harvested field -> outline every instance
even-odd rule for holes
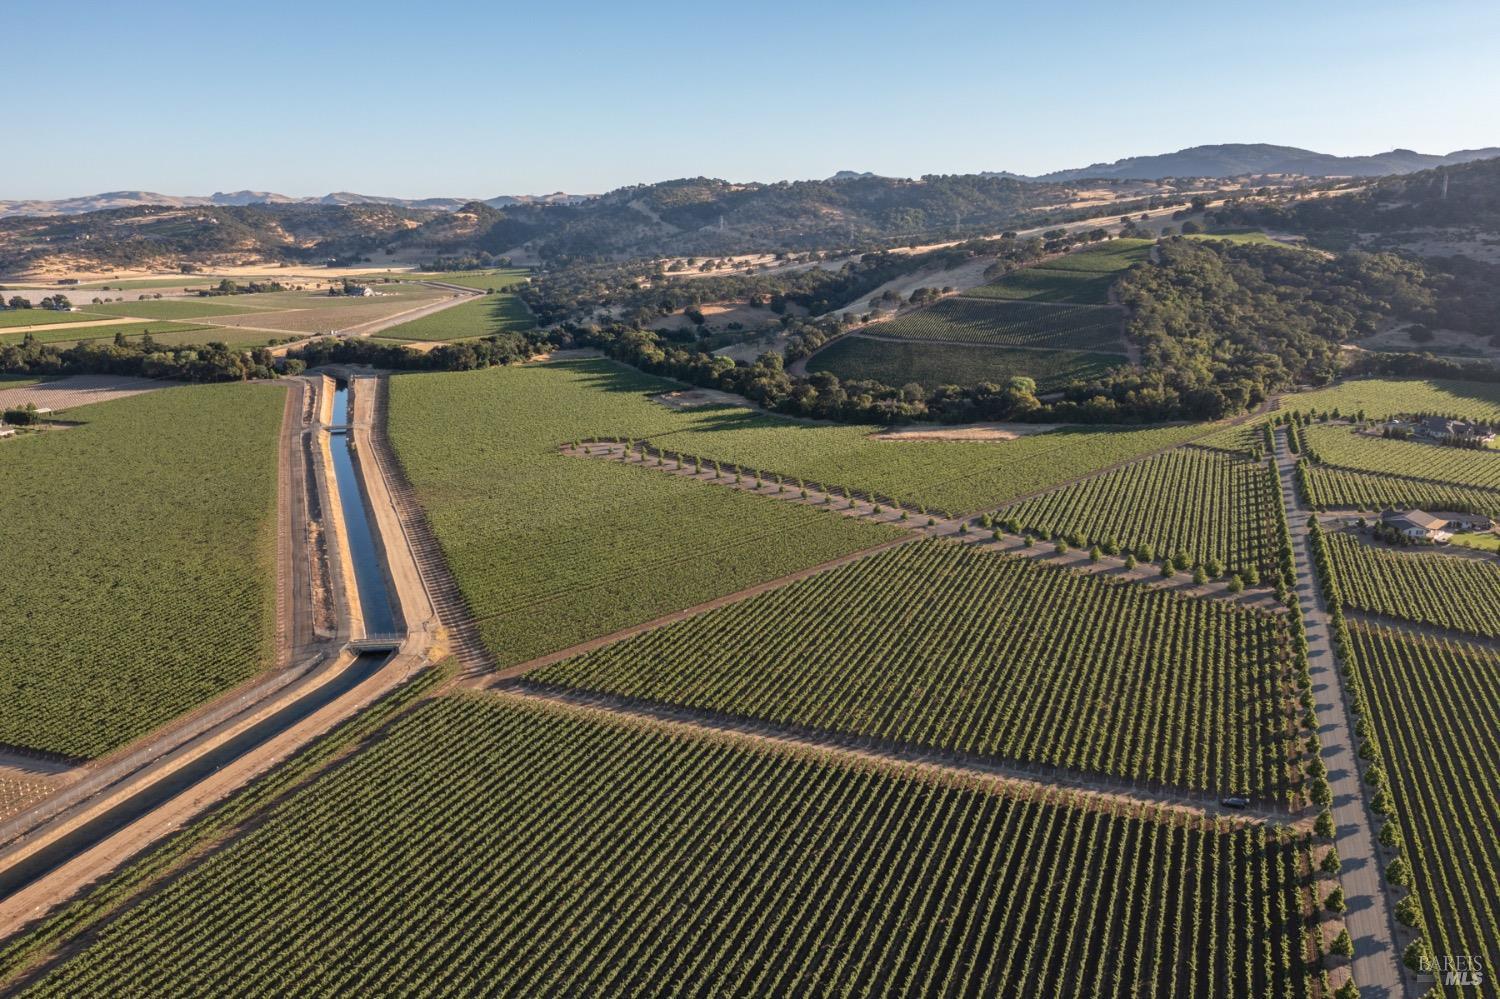
[[[111,315],[133,317],[145,319],[193,319],[212,316],[237,315],[258,310],[264,307],[252,304],[250,300],[259,296],[220,296],[212,298],[178,299],[168,299],[109,303],[91,307],[94,311]]]
[[[21,386],[11,386],[0,380],[0,409],[22,406],[32,402],[40,409],[49,409],[55,412],[97,403],[110,401],[166,388],[176,384],[168,381],[113,375],[74,375]]]

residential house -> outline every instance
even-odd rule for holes
[[[1451,534],[1444,530],[1448,525],[1448,521],[1420,510],[1400,511],[1391,510],[1382,514],[1382,522],[1410,538],[1440,542],[1445,542],[1451,539]]]
[[[1432,440],[1468,443],[1488,444],[1494,439],[1495,433],[1493,428],[1485,424],[1439,417],[1427,417],[1414,426],[1414,433]]]

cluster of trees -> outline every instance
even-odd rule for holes
[[[510,257],[493,255],[486,251],[480,250],[475,252],[455,255],[441,255],[421,266],[421,270],[436,272],[449,272],[487,270],[497,268],[507,268],[513,265]]]
[[[437,370],[448,371],[473,370],[523,361],[559,343],[566,345],[567,339],[550,337],[536,331],[502,333],[481,339],[440,345],[425,353],[414,351],[398,344],[384,344],[361,338],[322,338],[304,342],[287,353],[288,373],[326,364],[358,364],[393,370]]]
[[[285,291],[290,289],[278,281],[251,281],[241,284],[232,279],[221,279],[217,285],[207,289],[200,289],[198,293],[199,297],[213,297],[243,294],[250,294]]]
[[[618,324],[601,327],[570,327],[562,334],[575,343],[597,347],[613,357],[640,369],[698,385],[738,393],[765,407],[794,415],[837,420],[885,423],[918,419],[949,421],[1021,419],[1045,409],[1036,397],[1034,380],[1022,377],[1012,378],[1004,385],[986,383],[964,388],[949,386],[930,391],[915,383],[897,388],[873,381],[843,380],[826,371],[798,377],[786,372],[781,354],[765,353],[752,364],[737,364],[731,359],[671,343],[659,333]]]
[[[1414,316],[1434,307],[1434,291],[1421,265],[1390,254],[1351,253],[1333,257],[1274,246],[1170,238],[1159,244],[1159,265],[1136,268],[1122,276],[1115,288],[1130,312],[1128,332],[1142,347],[1143,369],[1127,369],[1070,393],[1071,397],[1097,393],[1131,409],[1152,408],[1191,418],[1214,418],[1254,406],[1270,394],[1299,383],[1323,384],[1333,379],[1341,366],[1340,345],[1373,333],[1386,318]]]
[[[40,422],[40,415],[38,408],[34,402],[28,402],[21,406],[7,408],[0,416],[0,422],[13,426],[34,426]]]
[[[323,338],[303,342],[279,361],[265,349],[243,350],[215,342],[200,345],[162,346],[147,333],[133,343],[118,335],[110,344],[92,341],[64,349],[39,343],[30,334],[19,344],[0,346],[0,373],[41,375],[114,374],[197,382],[215,382],[274,378],[324,364],[359,364],[394,370],[469,370],[520,362],[554,346],[568,346],[573,341],[564,334],[547,335],[534,331],[502,333],[478,340],[443,345],[423,354],[395,344],[383,344],[360,338]]]
[[[72,308],[72,303],[65,295],[55,294],[41,299],[39,303],[35,306],[45,310],[66,311]],[[15,294],[7,301],[0,295],[0,310],[27,310],[35,307],[29,299]]]
[[[1312,240],[1333,250],[1358,245],[1364,234],[1388,234],[1445,227],[1500,233],[1500,159],[1490,159],[1379,178],[1360,190],[1331,197],[1305,199],[1290,202],[1238,201],[1224,206],[1218,214],[1231,223],[1270,227],[1307,234]]]
[[[110,344],[92,341],[65,348],[39,343],[29,333],[20,344],[0,345],[0,373],[40,375],[111,374],[201,382],[217,382],[276,377],[275,361],[267,350],[233,349],[222,343],[186,346],[159,346],[148,333],[132,343],[119,336]]]

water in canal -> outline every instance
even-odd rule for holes
[[[354,466],[348,427],[351,419],[348,383],[339,381],[335,391],[332,424],[335,428],[330,435],[330,447],[345,529],[345,534],[352,563],[367,636],[392,634],[398,630],[392,609],[385,575],[367,511],[362,482]]]

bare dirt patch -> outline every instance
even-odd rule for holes
[[[784,353],[790,335],[785,332],[780,331],[759,336],[715,350],[713,354],[748,363],[753,363],[765,352]]]
[[[1500,239],[1476,230],[1434,228],[1430,229],[1415,229],[1392,235],[1365,233],[1359,234],[1362,241],[1375,247],[1390,244],[1422,256],[1464,256],[1487,263],[1500,263]]]
[[[1445,329],[1432,329],[1433,338],[1429,341],[1419,343],[1411,339],[1409,333],[1410,323],[1397,323],[1358,342],[1355,346],[1369,351],[1427,352],[1465,357],[1500,359],[1500,346],[1492,345],[1490,336]]]
[[[1003,442],[1056,429],[1062,424],[972,423],[959,425],[912,424],[893,427],[872,436],[874,440],[889,441],[942,441]]]
[[[979,257],[950,268],[923,268],[913,273],[901,276],[880,286],[856,301],[834,311],[840,314],[860,313],[869,311],[869,301],[891,291],[907,299],[918,287],[938,288],[951,287],[958,293],[987,283],[983,273],[995,261],[990,257]]]
[[[540,363],[550,361],[567,361],[599,358],[605,356],[602,352],[594,348],[565,348],[537,354],[530,359],[530,363]]]
[[[651,397],[653,401],[670,409],[683,410],[723,405],[734,406],[750,406],[749,401],[739,395],[711,389],[692,389],[664,393]]]

